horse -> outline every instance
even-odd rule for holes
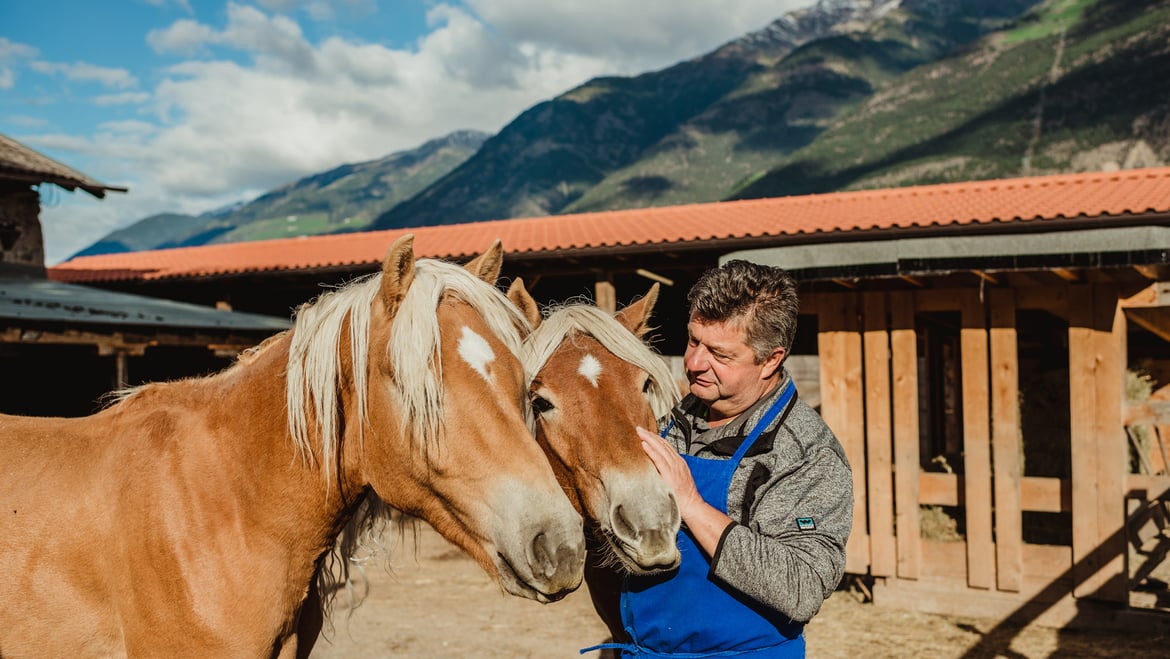
[[[676,500],[641,447],[635,427],[654,429],[680,399],[680,388],[664,362],[644,341],[659,288],[654,283],[645,295],[613,316],[586,302],[554,306],[545,318],[519,278],[508,288],[508,296],[535,327],[524,343],[523,355],[536,437],[575,508],[584,515],[588,528],[589,554],[584,575],[595,610],[616,638],[623,631],[616,599],[624,573],[650,574],[676,569],[681,559],[676,541],[681,521]]]
[[[518,358],[525,319],[494,285],[502,262],[499,240],[466,267],[414,257],[413,236],[405,235],[390,246],[379,272],[325,294],[297,310],[292,329],[269,338],[226,369],[207,377],[144,385],[121,393],[107,408],[84,418],[0,417],[0,656],[176,656],[295,657],[296,630],[310,585],[343,528],[371,527],[389,507],[423,519],[473,558],[508,593],[541,601],[556,600],[581,584],[585,551],[582,524],[526,424],[524,370]]]

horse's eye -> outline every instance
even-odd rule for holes
[[[533,395],[531,403],[534,411],[538,415],[546,413],[554,409],[554,405],[547,399],[538,395]]]
[[[652,385],[652,381],[649,377],[644,382],[642,390],[643,394],[648,394],[650,391]]]

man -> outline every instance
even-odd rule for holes
[[[803,626],[834,591],[844,573],[846,543],[852,520],[852,476],[841,446],[818,414],[799,399],[783,364],[794,341],[798,308],[796,284],[785,271],[738,260],[704,274],[689,293],[690,312],[685,367],[691,393],[676,407],[660,437],[639,428],[644,449],[676,496],[684,525],[678,537],[683,556],[680,570],[656,576],[627,578],[622,593],[622,621],[630,637],[622,652],[640,656],[702,656],[716,653],[758,657],[804,657]]]

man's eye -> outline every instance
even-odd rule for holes
[[[543,397],[538,395],[533,395],[531,403],[534,411],[538,415],[546,413],[554,409],[554,405],[550,401]]]

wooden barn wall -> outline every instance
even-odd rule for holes
[[[1123,422],[1126,357],[1126,321],[1115,286],[1072,283],[1059,289],[940,289],[806,294],[801,307],[817,316],[822,414],[841,442],[854,469],[855,512],[853,533],[847,548],[847,572],[879,578],[885,597],[944,612],[1003,613],[1026,601],[1043,602],[1042,609],[1073,597],[1120,603],[1127,599],[1124,526],[1128,450]],[[1067,321],[1072,471],[1071,479],[1024,475],[1022,462],[1017,312],[1037,308]],[[917,313],[957,312],[961,371],[963,466],[957,473],[924,471],[920,451],[920,395]],[[1024,543],[1022,516],[1028,511],[1073,514],[1071,546]],[[922,506],[942,506],[962,511],[964,534],[959,542],[922,539],[918,516]],[[976,605],[970,594],[983,592],[991,598]]]

